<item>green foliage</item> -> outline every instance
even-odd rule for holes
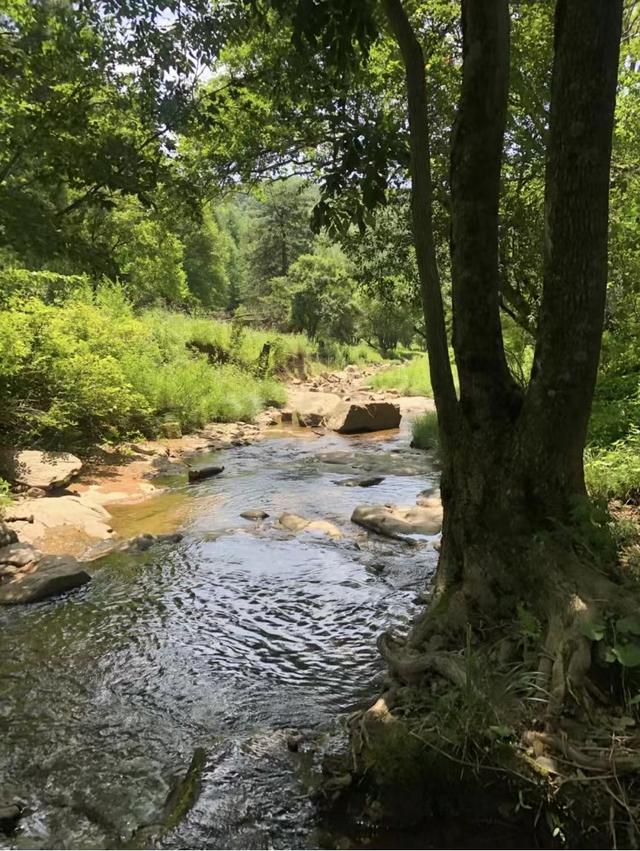
[[[636,428],[623,439],[615,441],[611,446],[603,448],[588,448],[585,457],[585,475],[588,489],[592,496],[611,499],[615,497],[624,501],[638,502],[640,498],[640,433]]]
[[[197,228],[189,228],[187,233],[183,236],[184,248],[184,268],[189,292],[206,308],[225,308],[229,300],[230,279],[229,274],[234,248],[233,240],[225,230],[221,228],[212,210],[207,206],[203,212],[203,219]]]
[[[12,502],[11,489],[10,483],[0,477],[0,519],[2,518],[8,506],[10,506]]]
[[[424,414],[414,419],[412,423],[412,437],[411,446],[425,450],[437,450],[439,446],[439,434],[437,413],[434,411],[429,411]]]
[[[294,331],[304,331],[313,339],[333,339],[344,343],[353,342],[359,311],[353,296],[354,284],[347,259],[338,247],[319,245],[314,253],[300,256],[292,266],[287,277],[288,285],[292,294],[291,311],[291,321]]]
[[[279,338],[273,347],[274,358],[265,376],[256,375],[259,356],[265,343],[274,339],[264,332],[250,331],[234,338],[230,325],[158,309],[136,316],[121,287],[102,285],[94,292],[86,287],[60,303],[50,304],[32,296],[0,309],[0,433],[6,443],[55,447],[114,440],[139,433],[154,435],[162,418],[177,419],[185,430],[197,428],[212,420],[251,420],[266,404],[284,402],[284,392],[272,373],[289,365],[292,356],[313,354],[313,347],[301,336]],[[219,343],[222,362],[212,362],[206,354],[188,346],[188,342]]]
[[[86,276],[70,275],[64,275],[49,271],[40,271],[34,272],[21,268],[8,267],[0,270],[0,306],[4,307],[32,298],[36,298],[48,304],[62,303],[73,295],[90,289],[90,282]]]

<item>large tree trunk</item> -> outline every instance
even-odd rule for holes
[[[434,391],[443,433],[442,495],[444,507],[443,541],[436,586],[440,594],[454,586],[462,587],[467,603],[484,616],[513,608],[513,595],[524,586],[516,552],[525,539],[568,519],[576,496],[584,496],[582,457],[599,355],[606,285],[608,180],[621,20],[621,0],[557,0],[551,116],[547,158],[545,282],[533,376],[525,398],[510,374],[505,359],[499,312],[498,218],[501,162],[508,93],[509,17],[507,0],[462,0],[463,82],[451,156],[452,221],[453,342],[460,381],[460,401],[452,401],[444,360],[448,360],[441,301],[432,245],[430,172],[428,166],[427,93],[423,57],[400,0],[385,0],[385,8],[406,64],[411,129],[414,232],[419,259],[424,254],[427,332]],[[471,617],[466,604],[463,618]]]
[[[524,411],[525,417],[521,440],[532,470],[544,471],[545,483],[531,479],[531,489],[536,499],[551,505],[555,512],[565,513],[574,495],[584,495],[583,454],[598,366],[606,296],[609,176],[623,0],[558,0],[556,11],[554,61],[546,172],[544,285],[533,373]]]

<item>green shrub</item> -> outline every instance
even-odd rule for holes
[[[85,276],[77,275],[64,275],[49,271],[32,271],[21,268],[8,268],[0,270],[0,307],[6,307],[12,304],[31,298],[37,298],[48,304],[61,303],[79,293],[90,292],[91,286],[89,279]]]
[[[438,420],[436,411],[429,411],[424,414],[416,418],[412,423],[412,437],[411,446],[425,450],[437,450],[439,446],[439,439]]]
[[[0,519],[3,517],[7,507],[11,504],[12,500],[10,483],[0,477]]]
[[[625,501],[638,502],[640,498],[640,432],[636,429],[625,438],[614,442],[609,448],[588,449],[585,455],[585,476],[589,492],[594,497],[599,497],[608,499],[615,498]]]

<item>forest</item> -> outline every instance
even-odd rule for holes
[[[287,730],[284,751],[311,754],[321,778],[306,798],[316,815],[302,833],[275,832],[263,813],[280,804],[263,798],[253,774],[242,774],[246,800],[256,798],[242,826],[207,834],[214,775],[211,736],[226,736],[236,722],[200,727],[206,709],[226,694],[188,687],[188,720],[179,735],[172,702],[184,686],[162,652],[140,677],[169,668],[163,688],[170,696],[158,716],[131,691],[118,692],[117,652],[133,672],[155,645],[196,660],[209,641],[230,647],[214,664],[241,676],[278,677],[267,664],[272,636],[286,633],[288,599],[266,583],[266,608],[225,635],[216,606],[239,611],[261,592],[208,586],[209,603],[199,596],[197,576],[173,588],[190,550],[171,549],[161,581],[141,562],[142,586],[133,583],[132,551],[112,548],[92,585],[100,601],[60,597],[55,609],[10,607],[0,623],[10,648],[27,646],[23,668],[50,671],[68,633],[79,660],[95,642],[109,688],[140,723],[136,750],[154,725],[173,740],[170,758],[195,754],[177,787],[158,753],[143,777],[169,794],[160,815],[114,796],[107,817],[95,801],[113,780],[96,756],[95,790],[64,801],[79,826],[35,827],[39,808],[59,812],[51,791],[71,782],[56,775],[61,751],[46,755],[54,779],[34,804],[1,773],[22,764],[44,721],[30,718],[0,755],[0,847],[637,847],[640,844],[640,3],[637,0],[5,0],[0,4],[0,456],[37,450],[45,458],[79,456],[90,472],[84,487],[99,492],[101,479],[140,462],[140,455],[163,454],[156,500],[163,519],[125,501],[99,522],[119,538],[143,531],[164,545],[179,524],[199,566],[221,561],[248,569],[280,558],[304,572],[315,557],[300,543],[280,554],[283,517],[272,540],[257,518],[255,541],[243,544],[224,507],[312,510],[306,538],[328,535],[325,569],[340,538],[340,560],[350,555],[342,515],[355,507],[323,490],[341,484],[379,488],[387,515],[424,479],[416,505],[432,514],[415,539],[369,525],[378,537],[355,540],[352,551],[368,552],[364,590],[376,572],[402,597],[361,598],[360,620],[343,634],[343,609],[323,599],[297,618],[319,630],[299,637],[312,656],[289,663],[300,672],[338,654],[326,680],[336,683],[362,651],[359,693],[331,692],[335,711],[301,722],[275,714],[268,730]],[[87,565],[104,552],[80,556],[79,536],[33,540],[22,516],[33,503],[82,496],[83,491],[32,488],[0,464],[0,538],[4,546],[39,546],[47,559],[70,556]],[[390,444],[335,442],[326,410],[304,420],[299,394],[341,393],[343,405],[395,405],[409,424]],[[200,491],[189,510],[183,495],[194,434],[248,476],[247,493]],[[308,428],[254,445],[262,453],[239,462],[230,447],[251,441],[266,419]],[[20,689],[0,720],[10,722],[29,699]],[[82,702],[70,681],[68,718],[81,718]],[[0,562],[0,590],[23,580]],[[310,461],[297,458],[310,435],[321,443]],[[321,478],[310,495],[309,475],[358,475],[343,482]],[[9,691],[19,674],[0,663]],[[121,493],[128,473],[118,472],[111,490]],[[290,481],[289,504],[279,495],[280,479]],[[175,617],[174,647],[162,630]],[[131,620],[106,620],[131,605]],[[120,765],[121,739],[108,757]],[[340,715],[341,735],[325,732]]]

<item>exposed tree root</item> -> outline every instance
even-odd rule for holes
[[[640,680],[631,688],[635,669],[624,669],[616,662],[602,665],[602,633],[623,618],[640,613],[640,588],[619,582],[613,574],[582,562],[568,549],[553,547],[524,556],[517,571],[497,570],[501,582],[479,600],[475,592],[480,576],[489,574],[485,566],[471,583],[439,590],[404,641],[387,633],[378,637],[378,650],[388,666],[391,687],[368,711],[351,720],[350,768],[356,789],[359,782],[377,785],[392,814],[423,783],[424,795],[416,809],[429,811],[425,803],[465,775],[464,783],[482,789],[489,778],[507,777],[516,812],[531,810],[532,831],[544,810],[550,833],[541,842],[552,844],[555,828],[567,831],[580,843],[581,831],[596,827],[609,842],[624,823],[630,837],[636,834],[640,811],[627,802],[637,799],[640,782],[640,736],[630,736],[624,724],[640,726],[639,707],[625,703],[630,693],[640,692]]]
[[[409,679],[430,671],[434,672],[458,686],[464,686],[467,680],[466,671],[458,655],[451,652],[445,652],[403,653],[398,649],[394,650],[392,646],[392,639],[386,632],[378,637],[377,644],[379,652],[388,665],[392,673],[403,679]]]

